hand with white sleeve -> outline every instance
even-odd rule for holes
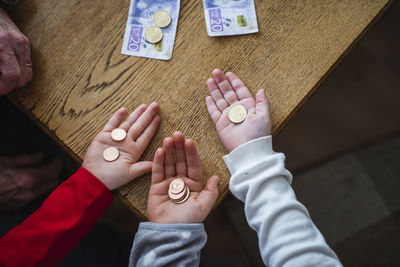
[[[258,233],[260,253],[266,266],[342,266],[335,254],[325,241],[323,236],[313,223],[307,210],[296,198],[295,194],[290,185],[292,181],[292,174],[284,167],[285,156],[272,150],[271,122],[268,103],[263,90],[258,91],[255,100],[241,80],[230,71],[224,75],[221,70],[217,69],[212,72],[213,77],[207,81],[211,96],[206,99],[208,110],[223,144],[229,153],[223,158],[231,174],[229,185],[230,190],[235,197],[244,202],[246,218],[250,227]],[[247,110],[247,116],[242,123],[236,124],[229,120],[228,113],[231,106],[237,104],[242,104]]]
[[[230,152],[239,146],[250,141],[264,136],[271,135],[271,122],[268,102],[263,89],[258,91],[255,100],[243,82],[232,72],[223,73],[220,69],[215,69],[212,73],[213,77],[206,82],[211,95],[206,98],[207,109],[216,127],[219,136],[225,148]],[[242,104],[247,110],[247,117],[242,123],[236,124],[230,121],[228,117],[228,112],[231,106],[236,104]]]

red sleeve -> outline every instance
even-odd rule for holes
[[[76,173],[63,183],[44,201],[39,209],[31,215],[22,223],[11,230],[4,236],[0,240],[0,266],[51,266],[58,265],[88,232],[113,200],[113,194],[97,178],[84,168],[80,168]]]

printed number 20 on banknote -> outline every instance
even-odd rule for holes
[[[208,36],[217,36],[236,35],[253,33],[258,32],[258,28],[254,2],[253,0],[203,0],[203,4]]]
[[[131,0],[130,8],[124,36],[124,40],[121,53],[123,54],[158,59],[167,60],[171,59],[173,51],[174,44],[179,14],[180,0]],[[144,35],[147,28],[154,25],[153,18],[154,14],[160,10],[166,10],[171,16],[172,20],[169,26],[162,28],[163,34],[163,38],[159,43],[155,44],[150,43],[145,40]]]

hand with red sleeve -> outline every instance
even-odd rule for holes
[[[158,114],[159,106],[156,102],[148,106],[143,104],[134,111],[124,120],[127,110],[123,108],[119,109],[112,117],[101,132],[97,135],[90,146],[84,159],[83,166],[72,176],[63,183],[43,202],[42,206],[22,223],[10,231],[0,239],[0,266],[57,266],[88,232],[110,204],[113,198],[111,191],[150,171],[153,163],[149,161],[139,161],[142,154],[154,135],[161,119]],[[113,161],[106,161],[103,157],[103,152],[110,147],[118,148],[119,157]],[[111,139],[111,131],[116,128],[124,129],[127,134],[124,140],[118,142]]]
[[[122,108],[116,112],[106,125],[102,131],[97,135],[88,149],[82,166],[89,171],[101,181],[108,189],[113,190],[152,170],[152,161],[139,161],[139,159],[153,137],[160,122],[160,118],[158,114],[159,106],[157,103],[152,103],[148,106],[143,103],[124,120],[123,119],[126,114],[126,109]],[[117,160],[110,162],[105,161],[103,157],[104,150],[110,147],[116,147],[120,154]],[[111,134],[112,130],[117,128],[125,130],[127,134],[126,138],[122,141],[113,141]]]

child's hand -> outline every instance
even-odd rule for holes
[[[209,113],[215,125],[220,138],[225,148],[230,152],[240,145],[257,138],[269,135],[271,134],[271,123],[268,103],[263,89],[259,90],[256,95],[256,101],[252,96],[242,81],[233,73],[229,72],[225,75],[221,70],[215,69],[212,74],[214,78],[210,78],[207,83],[211,96],[206,97],[206,102]],[[247,117],[242,123],[236,124],[230,121],[228,117],[229,107],[234,104],[242,104],[247,110]]]
[[[140,176],[151,171],[152,167],[152,162],[148,161],[139,161],[139,159],[153,137],[160,122],[160,118],[158,114],[159,106],[157,103],[151,103],[148,107],[144,104],[140,106],[134,111],[124,120],[123,119],[127,111],[125,108],[121,108],[113,115],[104,128],[94,139],[87,152],[82,166],[92,173],[95,176],[110,190],[114,190]],[[112,146],[116,147],[120,153],[119,158],[111,163],[104,160],[103,155],[104,150]],[[118,142],[111,139],[111,131],[116,128],[123,128],[127,133],[125,140]]]
[[[166,138],[163,143],[163,148],[159,148],[155,154],[152,171],[152,184],[150,189],[147,208],[148,218],[150,222],[165,223],[196,223],[203,222],[207,216],[216,200],[218,195],[218,190],[217,186],[218,180],[218,176],[212,176],[207,182],[205,188],[203,188],[203,179],[200,161],[195,144],[192,140],[188,139],[185,141],[183,134],[179,132],[175,132],[172,138]],[[181,204],[175,204],[168,196],[169,183],[176,177],[183,179],[190,190],[190,196],[188,200]],[[176,159],[174,161],[174,153]]]

